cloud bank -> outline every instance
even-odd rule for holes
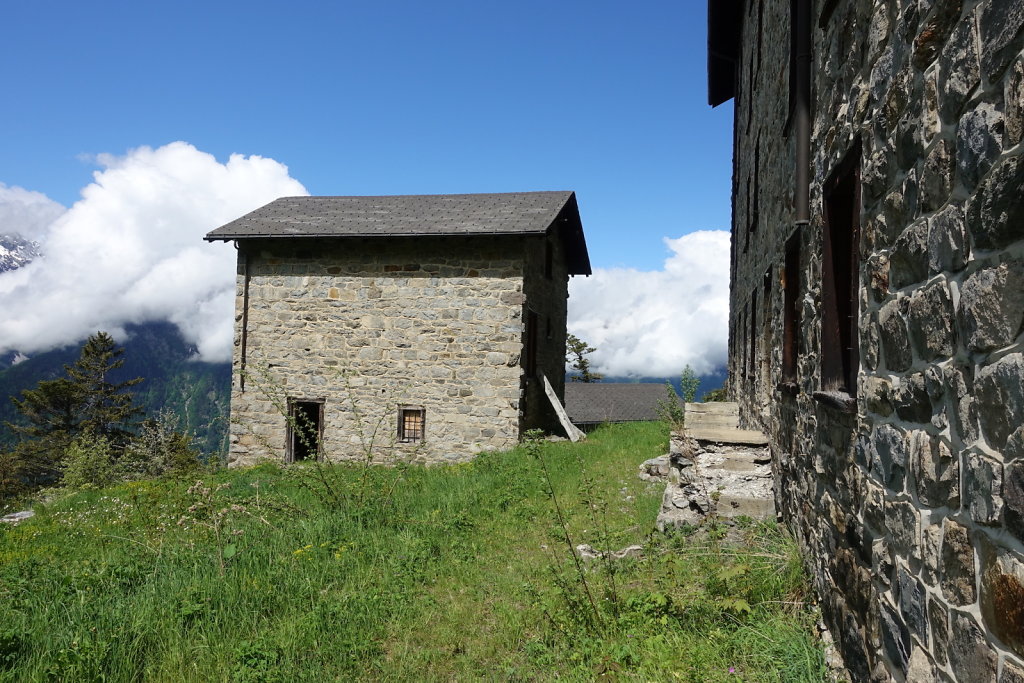
[[[52,200],[42,193],[0,183],[0,234],[16,234],[28,240],[39,241],[49,227],[65,210],[64,206]]]
[[[656,377],[677,376],[688,363],[699,374],[708,374],[726,364],[728,335],[729,275],[729,233],[725,231],[696,231],[675,239],[663,239],[672,252],[660,271],[642,271],[621,268],[595,269],[591,277],[571,278],[567,330],[598,349],[589,356],[596,371],[611,376]]]
[[[309,194],[280,162],[257,156],[232,155],[226,164],[182,141],[156,148],[140,147],[123,156],[101,155],[95,159],[101,169],[94,173],[94,181],[82,190],[82,198],[67,210],[38,192],[0,185],[0,233],[17,233],[40,242],[43,256],[25,267],[0,275],[0,353],[13,350],[32,353],[76,342],[101,329],[122,337],[124,324],[167,320],[177,325],[188,342],[195,344],[202,361],[227,361],[231,359],[235,264],[235,251],[229,243],[205,243],[201,238],[210,230],[281,196]]]

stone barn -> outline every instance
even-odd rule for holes
[[[267,457],[290,462],[307,458],[405,460],[428,463],[467,461],[480,451],[512,447],[525,429],[558,430],[558,417],[544,393],[545,376],[558,398],[563,398],[568,277],[592,272],[576,200],[573,192],[528,192],[524,193],[371,197],[283,197],[207,234],[206,240],[234,240],[238,253],[229,464],[248,464]]]
[[[1024,144],[1024,4],[1019,0],[709,0],[709,104],[733,100],[734,131],[729,394],[740,403],[742,422],[770,437],[778,510],[801,543],[815,578],[823,611],[854,681],[1024,681]]]

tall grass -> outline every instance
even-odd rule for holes
[[[46,680],[263,681],[340,680],[589,680],[601,675],[649,680],[821,680],[822,657],[813,639],[812,615],[803,603],[805,586],[793,545],[774,525],[749,524],[739,545],[697,536],[651,534],[662,491],[635,478],[638,463],[665,450],[665,425],[641,424],[598,429],[584,444],[541,444],[548,475],[524,450],[482,455],[472,463],[445,468],[409,468],[385,505],[368,502],[357,509],[323,505],[294,470],[268,466],[218,473],[196,481],[143,481],[77,494],[38,509],[36,518],[0,530],[0,681]],[[565,535],[603,550],[643,543],[644,557],[585,565],[603,627],[596,630],[584,610],[576,563],[563,542]],[[386,468],[339,467],[339,476],[366,477],[370,492],[392,486],[395,477]],[[564,527],[553,516],[550,494],[555,491],[562,505]]]

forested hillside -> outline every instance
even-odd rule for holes
[[[226,449],[227,425],[230,391],[230,363],[215,364],[192,361],[196,349],[184,341],[174,324],[160,322],[128,326],[129,338],[123,342],[125,364],[112,380],[116,382],[143,376],[144,381],[131,389],[136,403],[150,416],[164,408],[179,417],[180,428],[195,434],[197,446],[208,454],[218,454]],[[78,356],[81,345],[77,344],[33,356],[19,363],[0,369],[0,444],[10,444],[15,436],[2,424],[7,421],[15,422],[20,418],[9,397],[20,395],[21,390],[34,388],[40,380],[54,379],[63,375],[65,365],[73,363]]]

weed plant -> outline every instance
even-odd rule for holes
[[[386,506],[349,496],[345,505],[328,504],[291,469],[270,465],[207,474],[197,479],[142,480],[76,493],[37,508],[35,517],[16,526],[0,526],[0,681],[66,680],[71,681],[588,680],[603,677],[642,680],[727,681],[821,681],[823,659],[813,636],[813,617],[794,544],[772,524],[747,522],[740,542],[710,539],[706,533],[651,534],[662,491],[635,478],[638,463],[665,450],[667,426],[654,423],[602,427],[581,444],[536,442],[510,452],[483,454],[471,463],[443,468],[408,467]],[[330,473],[386,497],[395,475],[386,468],[338,464]],[[582,542],[604,551],[642,543],[642,557],[584,562],[573,549]],[[557,497],[562,515],[553,514],[552,495]]]

